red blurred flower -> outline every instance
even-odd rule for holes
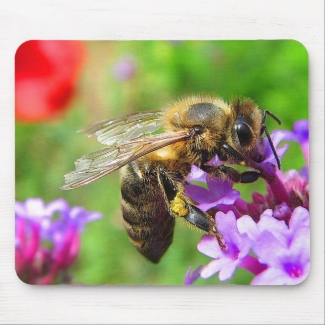
[[[67,106],[74,94],[75,86],[85,55],[84,47],[82,41],[27,41],[19,46],[16,53],[15,60],[15,103],[16,119],[25,122],[38,122],[51,119],[60,115]]]

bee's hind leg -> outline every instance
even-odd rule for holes
[[[218,241],[219,245],[222,249],[227,248],[223,241],[222,236],[219,232],[214,218],[207,213],[201,210],[193,204],[191,203],[189,198],[178,192],[175,197],[170,203],[170,208],[172,213],[175,217],[179,217],[183,218],[190,224],[216,237]]]
[[[215,236],[216,237],[220,247],[223,249],[226,249],[226,246],[223,240],[223,238],[219,231],[218,231],[216,223],[214,218],[208,214],[204,212],[195,206],[191,204],[188,204],[187,207],[188,213],[182,217],[186,220],[186,221],[198,228],[205,231],[206,232]]]

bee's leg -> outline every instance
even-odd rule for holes
[[[236,183],[250,183],[254,182],[259,179],[257,178],[263,177],[261,173],[257,171],[248,171],[241,173],[235,169],[229,166],[223,165],[221,165],[216,167],[212,166],[208,166],[202,165],[200,168],[211,176],[220,177],[224,176],[230,180]]]
[[[253,167],[257,171],[249,171],[241,173],[229,166],[223,165],[217,167],[205,166],[200,166],[201,169],[212,175],[218,176],[225,175],[229,179],[236,183],[250,183],[255,182],[259,177],[263,178],[267,180],[272,180],[271,176],[266,174],[255,162],[251,160],[247,160],[242,154],[228,144],[223,144],[222,149],[220,153],[223,161],[227,159],[235,161],[238,165],[243,166],[248,166]]]
[[[281,163],[275,148],[268,130],[266,125],[265,123],[267,114],[268,115],[270,116],[281,125],[281,122],[274,114],[267,110],[264,110],[262,120],[261,136],[262,135],[265,133],[267,137],[273,153],[275,158],[276,158],[277,164],[279,169],[281,169]]]
[[[256,171],[249,171],[241,173],[241,183],[252,183],[256,181],[261,177],[262,177],[262,174]]]
[[[227,144],[225,144],[222,146],[224,155],[229,159],[234,161],[238,163],[239,165],[243,166],[247,166],[248,164],[244,156],[239,152],[229,145]]]
[[[217,238],[219,245],[223,250],[227,247],[223,241],[223,237],[219,232],[215,221],[213,217],[204,212],[195,206],[191,204],[188,204],[187,207],[188,213],[182,217],[186,220],[186,221],[198,228],[205,231],[206,232],[213,235]]]
[[[222,236],[219,232],[217,228],[216,222],[212,216],[204,212],[191,203],[191,200],[182,194],[183,193],[178,192],[174,199],[170,203],[170,207],[172,214],[176,217],[184,218],[187,222],[204,231],[215,236],[216,237],[221,248],[226,248],[226,247],[222,240]]]

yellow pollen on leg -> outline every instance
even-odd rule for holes
[[[172,201],[170,206],[173,213],[178,217],[184,217],[188,212],[186,208],[186,204],[182,197],[180,193],[177,193],[175,199]]]

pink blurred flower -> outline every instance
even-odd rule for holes
[[[80,232],[83,231],[86,223],[96,220],[102,216],[97,212],[87,212],[83,207],[76,207],[70,208],[66,200],[60,199],[53,201],[46,206],[40,198],[29,198],[24,203],[16,202],[16,231],[15,254],[15,264],[18,277],[23,281],[29,284],[51,284],[60,282],[60,277],[65,276],[67,270],[75,260],[79,252],[80,244]]]

